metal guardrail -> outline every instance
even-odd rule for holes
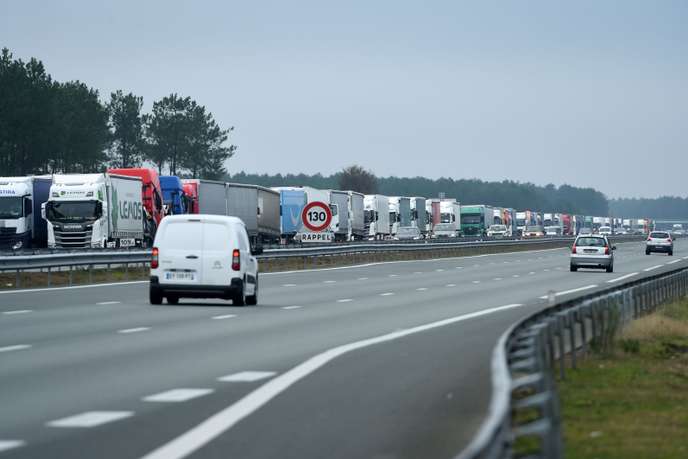
[[[578,358],[588,352],[592,343],[604,346],[610,343],[617,331],[628,322],[655,309],[659,305],[685,297],[688,293],[688,268],[684,267],[622,284],[554,305],[531,315],[516,323],[503,334],[493,351],[492,364],[493,392],[487,418],[473,440],[456,459],[492,459],[517,457],[515,447],[520,439],[528,439],[528,445],[535,445],[536,451],[527,451],[527,457],[554,459],[563,458],[563,449],[559,400],[556,392],[555,377],[565,379],[567,364],[575,369]],[[529,419],[524,424],[520,419]]]

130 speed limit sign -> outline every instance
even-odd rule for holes
[[[332,220],[332,214],[328,205],[322,202],[314,201],[305,206],[302,212],[302,222],[307,229],[313,232],[320,232],[328,229]]]

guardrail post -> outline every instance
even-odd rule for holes
[[[15,288],[20,288],[21,286],[21,281],[20,270],[18,269],[16,270],[15,283]]]
[[[127,262],[125,262],[125,280],[129,281],[129,263]]]
[[[52,272],[51,267],[48,267],[47,270],[47,286],[50,287],[51,285],[51,274]]]
[[[569,331],[571,360],[571,364],[573,369],[577,368],[576,354],[577,350],[576,337],[576,328],[575,326],[576,322],[574,318],[574,310],[569,310],[567,313],[567,322],[569,326]]]
[[[72,286],[73,282],[73,274],[72,267],[70,264],[69,268],[68,283],[69,286]]]
[[[89,272],[89,283],[93,283],[93,264],[89,264],[88,266]]]

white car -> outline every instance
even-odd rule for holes
[[[601,226],[598,231],[598,234],[607,236],[611,236],[612,234],[612,228],[609,226]]]
[[[577,237],[572,248],[570,259],[570,271],[575,273],[580,267],[591,268],[600,268],[604,269],[609,273],[613,272],[614,266],[614,254],[615,246],[611,246],[606,236],[602,235],[585,235]]]
[[[508,236],[508,231],[506,225],[499,224],[495,224],[490,226],[487,231],[487,237],[503,238]]]
[[[219,298],[232,300],[234,305],[255,305],[258,301],[258,263],[255,256],[263,252],[261,248],[252,249],[244,223],[239,218],[223,216],[222,215],[178,215],[165,217],[157,231],[152,252],[149,299],[151,304],[161,304],[164,297],[171,304],[177,304],[180,298]]]
[[[646,255],[650,255],[653,252],[666,252],[669,256],[673,256],[673,251],[674,247],[673,240],[671,236],[668,232],[660,231],[652,231],[649,235],[646,241],[646,247],[645,251]]]

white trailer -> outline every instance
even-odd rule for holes
[[[457,237],[460,235],[461,227],[461,205],[454,199],[442,199],[439,201],[440,219],[440,223],[433,225],[433,236],[437,238],[442,237]]]
[[[360,193],[352,191],[348,191],[349,199],[349,218],[350,222],[349,225],[350,231],[349,236],[349,240],[359,240],[365,238],[364,198],[364,195]]]
[[[381,195],[364,195],[364,220],[366,227],[366,237],[374,239],[384,239],[390,235],[389,202],[388,197]]]

